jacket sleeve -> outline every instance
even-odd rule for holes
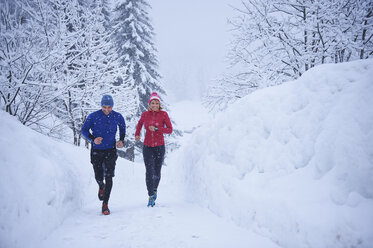
[[[92,117],[93,116],[89,115],[88,116],[82,127],[81,132],[83,136],[83,137],[89,141],[94,142],[95,137],[90,133],[90,131],[92,124]]]
[[[136,129],[135,136],[139,136],[140,134],[140,132],[144,123],[144,120],[145,116],[144,118],[145,111],[141,116],[141,117],[137,124]]]
[[[163,132],[161,133],[171,134],[173,130],[171,122],[169,117],[167,113],[168,112],[164,112],[164,125],[160,127],[159,127],[158,131]]]
[[[125,121],[122,115],[120,113],[119,118],[119,123],[118,121],[119,130],[119,138],[120,136],[119,140],[124,141],[124,140],[126,133],[126,126]]]

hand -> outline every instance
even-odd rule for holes
[[[122,148],[123,146],[123,141],[119,140],[121,141],[116,142],[116,147],[118,148]]]
[[[135,136],[135,140],[138,141],[140,140],[140,136]]]
[[[98,137],[94,139],[94,143],[97,145],[98,145],[102,142],[103,138],[102,137]]]
[[[151,131],[155,131],[155,127],[153,126],[149,126],[149,130]]]

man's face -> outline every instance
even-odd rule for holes
[[[106,116],[107,115],[112,111],[112,106],[102,106],[102,110]]]

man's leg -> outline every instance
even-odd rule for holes
[[[104,201],[107,205],[110,197],[110,196],[113,183],[112,178],[113,177],[105,177],[105,185],[103,199],[103,203]]]
[[[105,186],[103,181],[104,177],[103,170],[103,157],[101,153],[101,152],[92,150],[91,148],[91,163],[92,163],[95,175],[96,182],[97,182],[99,186],[99,190],[98,195],[99,200],[103,200],[104,186]]]
[[[105,168],[105,187],[103,199],[103,202],[107,204],[109,200],[112,188],[113,182],[112,177],[116,176],[115,175],[115,169],[116,161],[118,157],[116,150],[117,149],[113,149],[106,152],[104,160]]]

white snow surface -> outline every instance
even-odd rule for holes
[[[37,247],[278,247],[373,247],[373,59],[342,64],[319,66],[307,72],[298,80],[258,91],[238,101],[222,113],[210,118],[204,109],[198,107],[196,103],[184,102],[171,107],[170,117],[178,123],[185,134],[181,141],[181,148],[169,154],[163,170],[158,199],[155,208],[146,208],[145,169],[143,163],[134,163],[118,158],[110,204],[111,216],[102,216],[88,150],[53,140],[21,125],[17,120],[0,111],[0,196],[2,200],[0,216],[0,248]]]
[[[342,64],[331,64],[319,66],[308,71],[298,80],[274,87],[258,91],[238,101],[211,121],[195,131],[176,156],[179,162],[176,170],[180,177],[175,180],[184,184],[188,199],[210,209],[219,216],[232,220],[238,225],[270,238],[282,247],[373,247],[373,84],[373,59]],[[180,173],[180,166],[184,172]]]
[[[101,203],[97,198],[97,187],[89,157],[88,150],[57,141],[42,135],[22,125],[13,117],[0,110],[0,168],[1,172],[0,189],[1,204],[0,219],[0,248],[27,248],[103,247],[116,248],[149,247],[180,248],[187,247],[244,247],[248,242],[258,247],[279,248],[274,242],[267,238],[237,226],[231,221],[218,217],[208,209],[192,203],[187,203],[180,194],[180,188],[170,182],[173,176],[169,174],[168,166],[164,166],[157,202],[155,208],[147,208],[147,195],[145,183],[145,169],[143,163],[134,163],[118,158],[113,188],[109,204],[111,215],[106,217],[101,214]]]

